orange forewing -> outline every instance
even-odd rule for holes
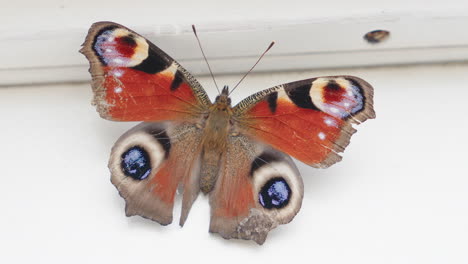
[[[105,88],[105,99],[108,104],[107,113],[111,119],[122,121],[131,121],[136,120],[143,121],[166,120],[175,120],[185,118],[190,118],[197,110],[196,105],[198,103],[193,91],[187,83],[183,82],[175,89],[171,91],[171,85],[174,80],[174,73],[165,71],[155,74],[150,74],[129,68],[104,67],[106,73],[103,84]]]
[[[276,111],[273,115],[266,100],[261,101],[246,113],[246,121],[243,127],[247,134],[252,135],[280,150],[308,164],[318,164],[325,160],[335,147],[334,142],[338,140],[344,121],[319,111],[299,107],[290,101],[280,98],[277,101]]]
[[[93,78],[94,103],[98,111],[103,118],[119,121],[152,121],[181,120],[190,122],[192,118],[206,110],[210,103],[205,92],[198,82],[183,68],[169,56],[153,44],[128,28],[112,22],[97,22],[91,27],[81,50],[90,62],[90,71]]]

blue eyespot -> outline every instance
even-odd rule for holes
[[[261,189],[259,193],[259,201],[262,206],[267,209],[282,208],[286,206],[289,202],[291,195],[291,190],[289,186],[285,180],[281,177],[277,177],[269,180]]]
[[[149,156],[147,152],[142,148],[138,146],[132,147],[122,154],[121,159],[121,167],[125,175],[133,178],[137,180],[142,180],[148,177],[151,172],[151,164]]]

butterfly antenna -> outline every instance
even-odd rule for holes
[[[272,47],[275,43],[273,40],[268,47],[262,54],[258,59],[256,62],[249,70],[240,80],[234,87],[229,94],[230,95],[238,86],[246,77],[255,67],[260,61],[263,57]]]
[[[206,63],[210,72],[210,73],[215,85],[218,92],[219,95],[220,93],[220,91],[218,87],[217,83],[215,79],[209,63],[206,57],[200,41],[198,36],[194,25],[192,25],[192,29],[194,33],[198,43],[203,56]]]

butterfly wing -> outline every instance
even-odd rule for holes
[[[239,132],[269,144],[278,149],[314,167],[327,167],[339,161],[341,157],[338,153],[344,151],[345,147],[349,144],[350,138],[356,131],[351,124],[358,124],[370,118],[375,118],[373,107],[373,89],[371,85],[359,78],[351,76],[330,76],[304,80],[280,85],[257,93],[241,101],[234,109],[234,115],[239,127]]]
[[[151,219],[164,225],[171,224],[175,193],[178,187],[183,187],[184,193],[182,211],[181,226],[185,220],[191,207],[199,192],[200,141],[202,132],[192,124],[169,122],[141,123],[121,136],[112,149],[109,165],[111,173],[111,181],[116,187],[126,202],[126,216],[138,215]]]
[[[90,72],[93,78],[92,85],[94,93],[93,103],[102,117],[110,120],[123,121],[138,121],[187,120],[200,116],[211,104],[205,92],[199,83],[183,68],[174,60],[153,44],[135,32],[121,25],[111,22],[99,22],[92,25],[81,50],[90,62]]]
[[[242,135],[238,136],[231,136],[228,140],[227,148],[225,154],[222,158],[220,170],[214,189],[210,194],[211,213],[210,232],[217,233],[226,239],[235,238],[254,240],[259,244],[263,244],[269,231],[280,224],[289,223],[299,210],[302,202],[303,192],[303,183],[298,171],[290,157],[274,149]]]

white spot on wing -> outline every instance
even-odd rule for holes
[[[334,107],[331,107],[329,108],[332,113],[339,113],[339,109],[338,109]]]
[[[325,118],[324,122],[325,122],[326,125],[336,127],[337,125],[336,121],[331,118]]]
[[[121,93],[122,92],[122,88],[120,87],[116,87],[114,90],[115,93]]]
[[[113,62],[117,64],[122,64],[123,62],[123,60],[119,58],[115,58],[114,60],[113,58]]]
[[[326,136],[323,132],[319,132],[318,135],[319,139],[323,140],[327,137]]]
[[[114,71],[113,70],[113,75],[116,77],[121,77],[123,75],[122,71],[116,71],[118,70]]]

